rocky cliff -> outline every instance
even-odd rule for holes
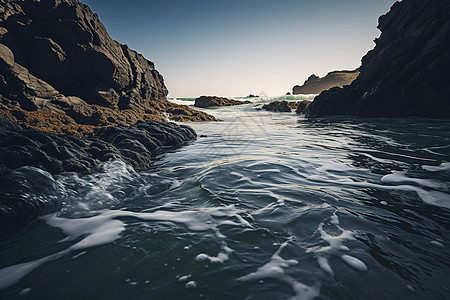
[[[0,0],[0,116],[32,128],[77,133],[92,132],[92,126],[99,126],[121,124],[132,124],[139,120],[155,119],[164,120],[166,115],[172,119],[184,121],[195,120],[200,121],[213,120],[213,117],[185,106],[180,106],[166,101],[167,90],[162,76],[155,68],[154,64],[135,51],[111,38],[96,14],[91,11],[89,7],[75,0]]]
[[[319,77],[314,74],[309,77],[302,86],[296,85],[293,89],[293,94],[318,94],[323,91],[329,89],[333,87],[341,87],[345,85],[349,85],[359,74],[359,69],[354,70],[344,71],[336,71],[330,72],[324,77]]]
[[[376,46],[363,57],[359,76],[351,85],[340,88],[333,88],[318,95],[307,109],[306,115],[312,117],[336,115],[385,116],[389,117],[406,116],[414,116],[438,118],[450,118],[450,78],[448,74],[450,67],[450,1],[444,0],[404,0],[394,4],[388,13],[380,17],[378,27],[382,32],[379,38],[375,40]]]

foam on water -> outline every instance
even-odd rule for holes
[[[62,217],[55,213],[41,218],[46,221],[48,225],[59,228],[67,235],[65,241],[72,240],[83,237],[81,240],[62,251],[36,260],[7,267],[0,269],[0,290],[8,287],[16,283],[22,278],[43,264],[57,259],[74,251],[78,251],[93,247],[111,243],[119,238],[121,233],[126,229],[126,224],[118,218],[133,217],[141,220],[150,221],[168,221],[182,224],[193,231],[204,231],[211,230],[215,232],[217,237],[221,239],[226,237],[220,233],[219,227],[225,224],[230,226],[251,227],[250,223],[239,215],[240,211],[233,204],[225,207],[217,207],[183,211],[178,212],[159,210],[147,213],[116,210],[105,210],[99,211],[97,215],[85,218],[71,219]],[[214,263],[227,261],[229,255],[233,250],[226,246],[226,242],[222,241],[222,251],[215,257],[203,254],[205,258]]]
[[[360,260],[352,256],[348,255],[342,255],[341,257],[344,262],[354,269],[361,272],[364,272],[368,270],[368,267]]]
[[[204,261],[208,261],[212,263],[223,263],[229,259],[229,255],[233,252],[233,250],[227,246],[225,242],[222,242],[222,251],[217,254],[219,255],[215,256],[211,256],[203,253],[197,255],[195,259],[198,262]]]
[[[417,185],[425,187],[438,189],[447,187],[447,185],[433,181],[428,179],[412,178],[408,177],[405,172],[397,171],[392,171],[392,173],[384,176],[381,178],[381,182],[384,183],[396,184],[399,183],[410,183],[417,184]]]
[[[412,192],[416,193],[423,202],[432,205],[446,208],[450,208],[450,200],[449,185],[446,183],[428,179],[413,178],[406,176],[405,172],[394,171],[380,178],[380,184],[364,181],[356,182],[346,177],[338,176],[328,173],[311,175],[306,178],[309,180],[319,182],[325,182],[334,185],[338,185],[352,187],[376,188],[374,189]],[[346,167],[338,168],[331,168],[333,164],[328,163],[326,168],[322,168],[321,170],[334,171],[332,172],[341,171]]]
[[[309,286],[298,281],[294,278],[284,273],[284,269],[298,264],[298,261],[293,259],[288,260],[284,259],[280,256],[281,252],[288,244],[289,240],[283,243],[282,243],[278,250],[273,254],[270,261],[264,265],[260,267],[254,272],[238,278],[239,281],[254,281],[269,278],[278,280],[290,286],[293,290],[295,294],[291,299],[297,299],[301,300],[314,299],[320,295],[320,285],[318,282],[313,286]]]
[[[24,180],[35,175],[49,183],[46,193],[59,198],[63,204],[62,212],[46,216],[25,229],[7,235],[0,249],[0,299],[32,287],[31,296],[46,296],[70,299],[89,296],[90,290],[84,287],[110,284],[101,295],[112,299],[122,293],[134,299],[148,297],[149,293],[155,298],[218,298],[222,295],[232,298],[253,298],[261,297],[307,299],[358,298],[374,300],[389,296],[396,299],[447,299],[448,244],[448,213],[450,189],[448,185],[450,124],[439,121],[421,124],[416,120],[337,118],[305,119],[294,114],[278,114],[254,109],[262,103],[207,110],[225,122],[189,124],[201,135],[207,135],[181,150],[161,155],[148,172],[137,173],[123,162],[113,161],[102,164],[91,174],[66,173],[50,177],[31,169],[22,169]],[[90,271],[80,277],[79,269]],[[24,197],[34,196],[31,188]],[[50,291],[55,285],[63,288]]]
[[[446,171],[450,171],[450,162],[441,163],[441,164],[437,166],[430,166],[426,165],[422,166],[423,169],[429,171],[433,172]]]
[[[339,254],[343,251],[347,252],[351,249],[343,244],[345,242],[355,240],[353,231],[346,230],[339,226],[339,219],[335,211],[330,218],[329,224],[333,225],[339,234],[334,233],[334,234],[327,233],[324,228],[325,224],[324,222],[320,222],[318,229],[322,240],[326,241],[329,245],[325,246],[318,246],[307,249],[307,253],[311,252],[315,253],[318,264],[324,271],[333,276],[334,272],[329,263],[330,256],[340,256],[344,262],[356,270],[361,271],[367,271],[368,269],[364,263],[355,257],[345,254],[346,255]]]

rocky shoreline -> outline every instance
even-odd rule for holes
[[[111,38],[97,15],[91,11],[89,7],[75,0],[42,1],[22,0],[18,1],[0,3],[0,117],[15,122],[26,128],[55,132],[67,133],[80,137],[91,136],[96,129],[104,126],[131,125],[141,120],[213,121],[214,117],[186,106],[172,103],[166,99],[168,92],[162,76],[156,69],[154,64],[135,51]]]
[[[123,161],[138,172],[149,168],[156,155],[183,145],[196,139],[197,135],[190,126],[178,125],[168,121],[216,121],[213,116],[190,107],[169,102],[166,98],[168,92],[162,76],[156,69],[154,64],[135,51],[111,38],[97,15],[86,5],[74,0],[36,1],[30,0],[0,1],[0,170],[2,191],[9,191],[0,198],[0,224],[23,223],[39,215],[60,209],[61,201],[49,194],[39,199],[23,197],[23,185],[29,184],[30,178],[22,177],[24,173],[43,179],[65,172],[89,173],[100,163],[115,160]],[[39,189],[39,184],[33,188]]]
[[[59,208],[61,204],[59,198],[49,195],[41,199],[29,199],[21,194],[22,189],[10,189],[9,185],[27,185],[29,178],[18,182],[14,179],[23,172],[32,173],[39,177],[51,177],[51,174],[57,174],[64,172],[88,173],[100,163],[115,160],[120,160],[131,166],[137,171],[142,171],[148,169],[156,155],[168,150],[176,148],[196,139],[197,135],[190,126],[154,121],[144,122],[140,121],[131,126],[104,127],[97,130],[93,138],[78,138],[71,136],[26,129],[14,123],[0,119],[0,175],[2,179],[2,190],[7,189],[9,193],[2,195],[0,202],[0,224],[6,224],[19,223],[45,213],[49,213]]]

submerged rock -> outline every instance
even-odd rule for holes
[[[359,74],[359,69],[354,70],[342,71],[336,71],[330,72],[324,77],[319,77],[314,74],[311,75],[301,86],[297,85],[293,87],[293,94],[318,94],[323,91],[329,89],[333,87],[341,87],[350,84]]]
[[[230,106],[251,103],[250,101],[240,101],[226,98],[222,97],[212,96],[202,96],[200,97],[195,99],[194,107],[198,107],[203,108],[215,106]]]
[[[450,78],[447,73],[450,68],[450,1],[434,0],[404,0],[393,5],[388,13],[380,17],[378,27],[382,32],[379,38],[375,40],[376,46],[362,58],[362,64],[358,78],[351,84],[342,88],[333,88],[318,95],[307,109],[306,115],[310,117],[337,115],[382,116],[390,117],[413,116],[440,118],[450,118]]]
[[[304,110],[310,103],[311,102],[307,100],[297,101],[289,101],[283,100],[281,101],[277,101],[271,102],[262,106],[262,109],[275,112],[292,112],[290,111],[294,110],[298,111],[300,107],[302,112]]]
[[[216,120],[212,116],[196,111],[191,108],[170,103],[165,99],[168,92],[162,76],[155,68],[154,64],[135,51],[111,38],[97,15],[91,11],[89,7],[75,0],[44,1],[21,0],[19,1],[0,1],[0,117],[22,124],[26,127],[57,132],[67,132],[77,135],[90,135],[96,126],[104,126],[122,124],[133,124],[139,120],[165,120],[167,116],[172,119],[177,119],[199,121]]]

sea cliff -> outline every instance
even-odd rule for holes
[[[450,68],[450,1],[436,0],[404,0],[393,5],[388,13],[380,17],[378,27],[382,32],[379,38],[375,40],[376,46],[363,57],[359,76],[353,83],[342,88],[333,88],[318,95],[307,109],[306,116],[315,117],[338,115],[379,116],[391,117],[412,116],[438,118],[450,118],[450,78],[447,73]]]
[[[354,70],[344,71],[335,71],[329,72],[325,77],[319,77],[313,73],[301,86],[297,85],[293,87],[293,94],[318,94],[323,91],[329,89],[333,87],[341,87],[345,85],[349,85],[359,74],[359,69]]]
[[[211,115],[191,109],[187,106],[176,105],[165,100],[168,93],[162,76],[156,69],[154,64],[135,51],[111,38],[97,15],[87,6],[76,0],[57,0],[41,1],[23,0],[9,1],[1,0],[0,8],[0,116],[26,127],[55,132],[67,132],[77,136],[91,135],[96,126],[106,126],[122,124],[130,125],[139,120],[158,120],[165,121],[168,116],[171,120],[188,121],[202,121],[215,120]]]

